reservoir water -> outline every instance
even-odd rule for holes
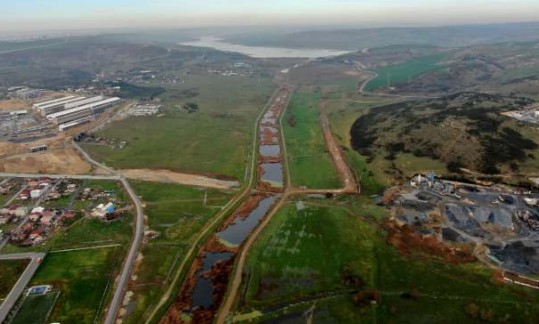
[[[208,47],[223,51],[240,53],[255,58],[314,58],[336,56],[348,53],[347,51],[328,49],[297,49],[273,47],[267,47],[249,46],[229,43],[219,38],[211,36],[203,37],[195,41],[180,43],[180,45],[203,47]]]

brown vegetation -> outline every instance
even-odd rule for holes
[[[418,233],[409,225],[400,225],[394,220],[389,220],[384,223],[383,228],[388,232],[387,243],[394,246],[399,252],[405,255],[410,255],[414,251],[418,251],[442,257],[447,262],[454,264],[458,264],[474,262],[477,259],[472,255],[472,247],[468,245],[456,246],[449,246],[435,237],[430,235],[426,236]]]

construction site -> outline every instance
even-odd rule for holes
[[[418,239],[427,239],[434,245],[441,243],[451,247],[453,255],[460,255],[460,261],[476,258],[489,264],[507,271],[527,275],[539,275],[539,211],[538,206],[539,194],[523,189],[500,185],[484,186],[438,179],[433,172],[431,174],[414,176],[407,185],[392,188],[385,192],[384,203],[390,207],[392,217],[390,221],[392,230],[406,232]],[[406,241],[397,244],[407,245]]]

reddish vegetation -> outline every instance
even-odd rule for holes
[[[275,157],[271,157],[267,156],[259,155],[259,163],[278,163],[282,162],[282,158],[281,156]],[[260,175],[261,169],[262,168],[258,168],[258,171]]]
[[[453,264],[458,264],[474,262],[476,259],[472,253],[472,247],[468,245],[458,247],[454,246],[450,246],[445,244],[437,238],[433,236],[425,236],[416,232],[413,228],[406,224],[404,225],[399,225],[395,220],[389,220],[384,225],[384,229],[388,231],[387,243],[393,245],[400,252],[406,255],[410,255],[413,250],[435,255],[440,256],[446,261]]]
[[[212,323],[214,315],[218,308],[225,294],[228,282],[228,278],[234,262],[234,258],[229,259],[231,260],[218,262],[212,266],[210,270],[200,276],[207,278],[211,278],[213,293],[212,299],[214,304],[209,308],[205,309],[196,308],[191,313],[192,319],[191,323]],[[205,253],[201,253],[197,258],[181,291],[179,296],[175,302],[168,310],[164,317],[159,322],[163,324],[182,323],[186,323],[181,319],[181,313],[188,313],[192,305],[192,295],[196,282],[196,274],[202,265],[202,259]]]
[[[257,188],[260,191],[267,193],[281,193],[285,190],[284,189],[283,187],[274,187],[269,184],[270,183],[263,182],[259,182]]]
[[[248,200],[245,201],[232,215],[232,216],[227,219],[221,226],[219,230],[223,230],[235,222],[236,217],[240,217],[244,218],[248,216],[250,212],[256,208],[261,200],[266,197],[263,195],[251,195]]]
[[[205,245],[205,249],[208,251],[217,252],[230,252],[235,253],[237,252],[237,248],[229,247],[226,246],[221,243],[218,237],[214,235],[209,239]]]
[[[263,145],[268,145],[277,144],[279,143],[278,132],[273,132],[269,129],[268,128],[265,128],[261,129],[261,138],[260,143]]]

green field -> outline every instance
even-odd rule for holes
[[[294,203],[289,203],[276,214],[253,247],[248,257],[240,313],[249,313],[255,310],[262,312],[262,318],[267,319],[296,314],[301,319],[305,311],[315,305],[314,320],[321,322],[333,321],[350,323],[365,322],[391,322],[430,323],[463,321],[468,322],[482,317],[486,320],[505,319],[509,322],[534,322],[539,320],[539,296],[531,289],[494,283],[489,269],[478,263],[456,266],[445,263],[436,256],[415,252],[408,256],[403,256],[385,242],[385,237],[371,217],[364,219],[360,206],[348,208],[324,205],[319,202],[306,202],[303,210]],[[376,305],[367,304],[362,306],[353,303],[352,295],[357,292],[377,292],[381,297]],[[363,200],[365,207],[373,204]],[[469,310],[478,307],[477,313]]]
[[[378,74],[377,78],[369,82],[365,88],[366,91],[372,91],[387,85],[389,79],[392,85],[407,81],[412,78],[427,72],[441,68],[438,64],[441,61],[447,56],[447,53],[439,53],[435,54],[419,57],[403,63],[383,67],[373,70]]]
[[[47,323],[47,319],[50,313],[56,302],[60,292],[52,292],[42,295],[34,295],[26,297],[24,299],[21,306],[17,312],[11,323],[16,324],[39,323]]]
[[[358,222],[344,210],[321,207],[311,207],[307,204],[307,208],[302,209],[293,203],[289,203],[276,215],[255,244],[249,255],[247,266],[248,278],[247,300],[254,304],[275,303],[285,298],[289,300],[299,299],[312,293],[323,291],[331,291],[347,289],[342,283],[342,269],[362,269],[353,275],[365,278],[372,276],[370,267],[372,258],[372,243],[364,233],[370,230],[364,223]],[[263,288],[262,281],[267,286],[276,288]]]
[[[190,245],[206,223],[220,210],[221,206],[225,205],[231,197],[232,193],[223,191],[201,189],[171,184],[144,182],[133,182],[133,187],[142,198],[146,206],[145,211],[150,229],[159,232],[160,236],[144,245],[141,252],[143,259],[136,273],[137,277],[133,290],[135,294],[132,300],[134,309],[125,320],[129,323],[139,323],[141,318],[145,316],[159,300],[163,292],[170,284],[171,276],[178,266]]]
[[[95,145],[84,145],[86,149],[97,159],[117,168],[160,168],[176,171],[191,172],[232,177],[242,181],[257,116],[270,96],[274,86],[269,78],[261,78],[259,82],[246,78],[237,78],[208,75],[190,75],[184,84],[175,88],[169,88],[161,97],[165,112],[164,117],[134,117],[113,123],[98,135],[128,141],[124,150],[114,150],[107,147]],[[200,108],[198,112],[190,113],[180,107],[190,101],[197,103]],[[190,90],[199,93],[194,98],[184,99],[184,92]]]
[[[29,262],[28,260],[1,260],[0,263],[0,300],[4,298],[8,295],[12,288],[15,284],[20,276],[24,271]]]
[[[310,188],[336,188],[340,187],[340,182],[324,140],[320,124],[318,108],[319,94],[312,92],[312,89],[306,89],[303,91],[299,91],[294,94],[286,111],[283,121],[284,133],[286,140],[286,146],[292,182],[296,186],[304,186]]]
[[[105,248],[54,253],[48,254],[32,280],[31,285],[41,285],[45,284],[52,285],[54,290],[59,290],[61,294],[49,320],[51,322],[78,323],[93,323],[95,318],[103,315],[103,309],[99,309],[104,298],[110,291],[105,291],[111,277],[112,273],[121,262],[121,249],[113,247]]]

